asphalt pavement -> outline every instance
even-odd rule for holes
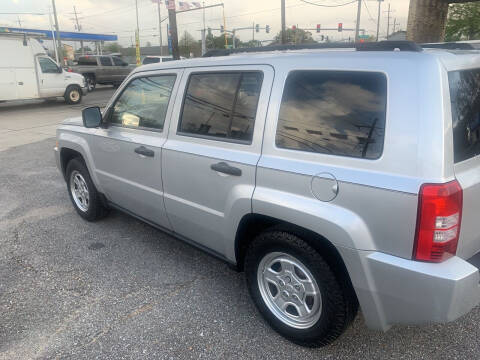
[[[385,334],[366,329],[361,312],[350,329],[334,344],[321,349],[309,349],[296,346],[277,335],[261,318],[249,298],[243,275],[232,270],[220,261],[137,220],[114,210],[105,220],[94,223],[85,222],[74,211],[67,194],[65,182],[56,168],[53,156],[54,128],[61,117],[79,115],[81,107],[96,104],[103,105],[112,94],[111,88],[88,94],[82,106],[40,103],[13,105],[1,104],[0,114],[0,359],[315,359],[480,359],[480,309],[476,308],[471,313],[454,323],[419,327],[395,327]]]

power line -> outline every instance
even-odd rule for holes
[[[346,3],[334,5],[330,5],[320,4],[304,0],[299,0],[301,1],[308,4],[317,6],[321,7],[332,8],[346,6],[357,2],[357,0],[354,0]]]
[[[372,16],[365,0],[363,0],[363,2],[364,4],[370,19],[370,21],[371,21],[376,24],[377,23]]]

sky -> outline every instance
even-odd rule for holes
[[[75,31],[73,9],[75,5],[83,32],[114,34],[118,35],[120,45],[130,46],[133,41],[136,24],[135,7],[135,0],[56,0],[60,30]],[[271,40],[281,29],[280,8],[280,0],[223,0],[225,11],[227,29],[246,27],[258,22],[263,27],[268,24],[271,29],[269,35],[263,30],[253,35],[259,40]],[[341,21],[344,28],[354,28],[357,14],[357,2],[337,7],[322,7],[309,4],[301,0],[286,0],[286,21],[287,27],[297,24],[299,28],[315,28],[318,23],[323,28],[336,28]],[[0,22],[0,26],[18,26],[19,20],[24,28],[50,29],[48,15],[6,15],[1,13],[47,13],[51,7],[51,0],[0,0]],[[152,45],[159,45],[157,4],[149,0],[138,0],[140,39],[142,47],[149,41]],[[387,29],[387,17],[388,3],[392,7],[390,31],[392,31],[394,18],[397,23],[397,29],[406,30],[409,0],[386,0],[381,3],[380,37],[385,37]],[[202,10],[177,14],[179,38],[187,30],[194,38],[199,39],[203,23]],[[367,34],[375,35],[376,31],[379,1],[375,0],[363,0],[360,27],[365,29]],[[205,10],[206,27],[218,28],[223,24],[222,6]],[[313,36],[317,40],[321,34],[330,36],[333,41],[354,36],[354,32],[345,31],[341,33],[334,31],[322,32],[318,35],[314,29]],[[345,4],[352,0],[305,0],[311,3],[332,6]],[[252,30],[237,31],[237,36],[243,41],[252,40]],[[212,5],[222,2],[222,0],[206,0],[204,5]],[[161,4],[161,18],[167,17],[166,6]],[[166,36],[166,21],[162,23],[164,43]],[[219,35],[219,31],[213,33]]]

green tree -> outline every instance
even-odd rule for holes
[[[480,3],[476,2],[471,2],[467,3],[459,3],[450,5],[446,29],[446,35],[445,37],[446,41],[452,41],[467,40],[480,39]]]
[[[207,34],[206,41],[207,49],[225,49],[225,36],[224,34],[218,35],[220,36],[215,36],[212,34],[208,35]],[[233,44],[231,34],[227,34],[227,42],[228,46]],[[236,38],[235,45],[240,47],[241,40],[237,37]]]
[[[104,49],[109,52],[114,53],[119,53],[121,51],[122,47],[121,45],[115,42],[114,43],[110,43],[107,45],[106,45]]]
[[[187,31],[185,31],[182,36],[179,40],[179,47],[180,55],[184,57],[189,57],[192,52],[194,56],[200,56],[201,52],[201,46],[198,41],[194,39],[192,35]]]
[[[313,38],[311,32],[296,28],[295,30],[288,28],[290,29],[286,29],[286,40],[287,44],[297,44],[312,43],[316,43],[316,42]],[[272,41],[272,45],[281,43],[281,30],[275,37],[273,43]]]

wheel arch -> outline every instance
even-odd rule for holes
[[[77,158],[81,158],[85,163],[85,160],[83,156],[79,151],[69,148],[64,147],[60,149],[60,156],[61,170],[62,174],[66,180],[66,169],[68,164],[72,159]]]
[[[342,276],[348,283],[353,288],[347,268],[343,259],[340,253],[332,242],[324,236],[306,228],[287,222],[283,220],[268,216],[259,214],[252,213],[244,216],[241,220],[237,229],[235,240],[235,254],[237,265],[239,271],[243,270],[245,255],[248,247],[255,237],[261,233],[268,230],[273,230],[284,231],[295,235],[301,238],[323,255],[328,264]]]

